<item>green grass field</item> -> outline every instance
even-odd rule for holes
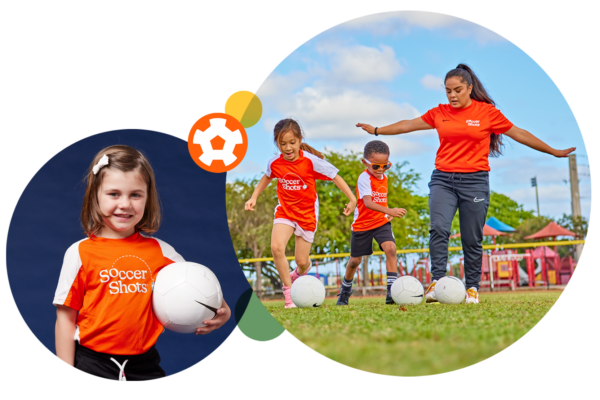
[[[474,364],[502,351],[527,333],[548,311],[560,296],[561,291],[543,292],[512,292],[480,294],[480,305],[444,305],[437,303],[400,307],[396,305],[384,305],[384,297],[350,298],[350,307],[337,307],[334,299],[327,299],[322,307],[310,309],[284,309],[282,301],[268,301],[263,303],[275,318],[291,333],[308,346],[331,359],[352,367],[371,372],[391,375],[412,376],[436,374],[455,370]]]

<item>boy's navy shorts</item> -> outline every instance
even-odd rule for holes
[[[96,376],[108,379],[119,380],[121,373],[121,369],[111,358],[115,360],[122,366],[124,365],[123,372],[127,381],[138,381],[155,379],[160,378],[165,376],[165,372],[159,365],[161,359],[154,345],[147,352],[137,355],[113,355],[94,351],[81,345],[76,340],[75,362],[74,364],[75,368]],[[124,364],[127,359],[127,363]]]
[[[391,222],[387,222],[386,224],[374,229],[366,231],[360,231],[356,232],[352,231],[351,236],[351,257],[360,257],[370,255],[373,253],[373,248],[372,243],[374,238],[379,245],[381,250],[381,244],[385,242],[390,241],[395,243],[395,239],[391,227]]]

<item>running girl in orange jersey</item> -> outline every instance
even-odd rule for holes
[[[167,264],[185,261],[169,244],[147,235],[158,230],[161,220],[159,201],[153,171],[147,159],[138,151],[128,146],[119,145],[106,148],[96,155],[87,173],[87,185],[80,219],[88,237],[72,245],[66,252],[53,303],[57,306],[57,318],[55,330],[56,355],[63,361],[93,375],[116,380],[147,380],[165,376],[155,344],[164,329],[154,316],[151,303],[153,282],[158,272]],[[196,334],[206,334],[222,326],[229,319],[231,312],[224,300],[215,319],[203,322],[208,326],[196,329]]]
[[[318,199],[315,180],[331,180],[350,199],[342,214],[347,216],[354,212],[357,203],[356,198],[344,180],[337,174],[338,169],[325,160],[322,154],[302,141],[303,136],[299,123],[292,119],[283,119],[276,124],[274,130],[274,140],[282,154],[269,160],[266,173],[259,182],[252,196],[245,204],[245,210],[253,211],[258,197],[270,183],[273,178],[277,178],[277,194],[279,202],[275,209],[274,222],[271,241],[271,247],[275,265],[282,281],[286,308],[296,307],[291,299],[291,285],[299,276],[307,274],[311,266],[309,256],[318,221]],[[297,267],[290,275],[289,264],[285,254],[285,248],[292,235],[295,235],[295,260]]]
[[[429,185],[430,190],[429,201],[431,224],[429,245],[432,264],[433,281],[425,292],[426,302],[437,302],[434,290],[437,280],[446,275],[449,237],[452,220],[458,208],[465,265],[465,278],[467,290],[465,302],[470,305],[479,303],[478,291],[481,274],[483,229],[489,204],[489,156],[499,156],[502,151],[502,134],[535,150],[559,157],[567,157],[575,148],[560,150],[554,149],[527,131],[513,125],[497,108],[475,73],[466,64],[460,64],[445,75],[445,87],[449,104],[442,104],[430,110],[422,116],[411,120],[405,120],[380,128],[361,123],[356,125],[372,135],[394,135],[435,128],[439,134],[440,144],[436,157],[434,170]]]

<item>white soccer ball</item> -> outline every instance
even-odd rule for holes
[[[317,307],[321,306],[325,299],[325,288],[322,282],[318,279],[312,276],[305,275],[300,277],[292,284],[291,291],[291,297],[293,302],[296,306],[301,308],[312,307]]]
[[[446,304],[459,304],[465,301],[466,290],[462,281],[456,277],[450,276],[446,276],[437,281],[434,290],[435,296],[437,300],[441,303]]]
[[[167,329],[181,333],[193,333],[198,327],[204,327],[203,321],[213,319],[216,315],[216,310],[222,306],[223,297],[220,285],[214,273],[208,268],[202,265],[190,262],[180,262],[171,264],[160,270],[156,277],[153,288],[152,304],[155,315],[161,324]]]
[[[394,302],[399,305],[415,305],[421,303],[424,295],[424,289],[422,283],[412,276],[401,276],[391,285],[391,295]]]

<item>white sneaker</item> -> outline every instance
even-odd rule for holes
[[[429,286],[426,291],[425,294],[426,303],[437,302],[439,302],[438,301],[435,296],[435,292],[434,289],[437,281],[433,281]]]
[[[465,304],[478,304],[480,303],[477,289],[473,287],[466,291],[465,300]]]

